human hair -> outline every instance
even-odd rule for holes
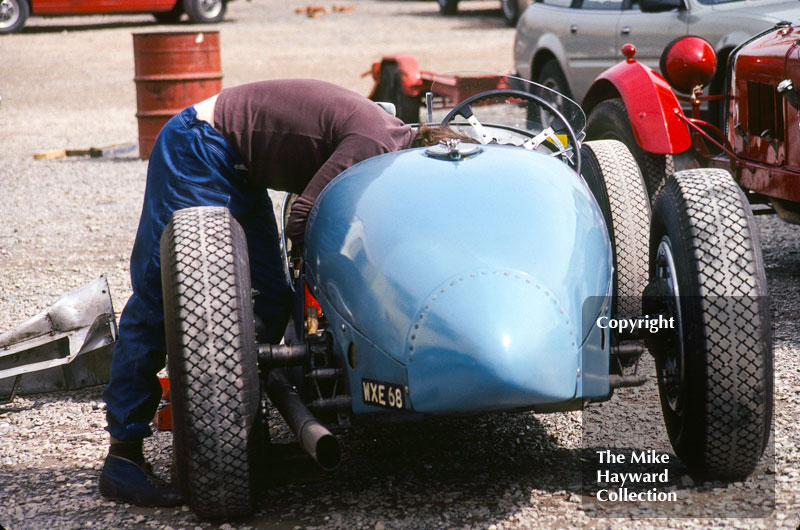
[[[443,141],[451,139],[456,139],[465,142],[476,143],[475,139],[469,136],[462,134],[448,126],[444,125],[435,125],[421,124],[411,144],[411,147],[431,146],[436,145]]]

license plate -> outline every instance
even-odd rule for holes
[[[362,389],[363,403],[390,409],[404,409],[404,395],[403,386],[390,383],[381,382],[363,378],[361,383]]]

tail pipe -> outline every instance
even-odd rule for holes
[[[281,344],[277,345],[267,344],[259,344],[257,352],[259,367],[264,370],[269,370],[273,368],[293,366],[300,366],[308,363],[313,356],[328,356],[332,350],[332,336],[328,333],[324,333],[319,336],[311,335],[307,336],[304,341],[296,344]]]
[[[280,369],[272,369],[268,377],[267,386],[267,393],[270,400],[276,407],[291,428],[304,450],[318,463],[321,468],[327,471],[335,470],[341,462],[341,449],[338,439],[323,425],[314,416],[305,405],[299,395]]]

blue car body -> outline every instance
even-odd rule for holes
[[[599,316],[609,316],[612,285],[612,250],[601,210],[582,178],[568,165],[554,157],[516,147],[483,144],[475,154],[455,161],[433,156],[424,147],[374,157],[349,168],[327,186],[318,199],[307,222],[304,260],[306,281],[327,318],[339,366],[343,367],[354,414],[391,413],[457,414],[509,410],[566,410],[578,408],[584,398],[600,398],[609,395],[609,340],[595,324]]]

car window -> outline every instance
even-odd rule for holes
[[[581,9],[602,10],[622,10],[623,0],[583,0],[580,6]]]

